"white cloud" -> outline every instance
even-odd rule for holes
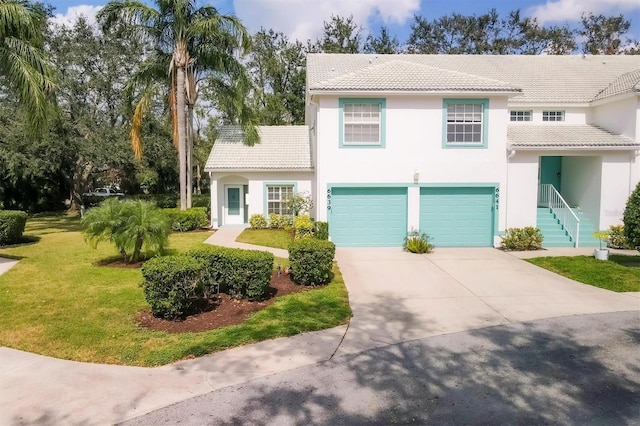
[[[636,0],[558,0],[554,1],[548,1],[544,4],[532,7],[528,9],[529,14],[538,18],[541,23],[567,21],[579,21],[582,13],[589,13],[611,15],[637,10],[636,11],[640,10],[640,1]]]
[[[80,16],[84,16],[90,25],[96,25],[96,15],[103,6],[80,5],[67,8],[66,14],[55,14],[52,20],[55,24],[69,26],[73,25],[73,24]]]
[[[318,0],[314,1],[304,0],[234,0],[235,13],[252,34],[262,27],[270,28],[278,32],[282,32],[291,38],[303,41],[309,39],[314,40],[322,34],[324,21],[328,21],[332,14],[344,17],[353,16],[356,23],[365,27],[370,18],[374,17],[386,23],[392,23],[402,24],[420,9],[420,0]]]

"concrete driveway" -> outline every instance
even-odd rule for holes
[[[397,248],[339,248],[336,257],[348,288],[353,314],[348,331],[336,355],[348,354],[410,340],[509,323],[571,315],[638,310],[640,306],[638,295],[616,293],[575,282],[535,266],[502,251],[490,248],[439,248],[427,255],[408,254]]]

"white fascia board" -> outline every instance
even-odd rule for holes
[[[589,106],[597,106],[617,101],[635,97],[640,97],[640,92],[631,91],[620,94],[616,95],[607,97],[602,99],[592,101]]]
[[[550,146],[515,146],[511,145],[507,147],[507,151],[635,151],[640,150],[640,145],[630,146]]]
[[[556,102],[557,103],[551,102],[509,102],[508,107],[511,108],[525,108],[536,107],[563,108],[584,107],[588,107],[592,105],[591,103],[586,103],[582,102],[578,103]]]
[[[312,168],[285,168],[287,169],[279,168],[247,168],[243,169],[239,168],[231,168],[227,169],[205,169],[204,172],[217,173],[228,173],[251,172],[291,172],[289,173],[298,172],[312,172],[315,170]]]
[[[371,90],[367,91],[363,90],[355,90],[351,91],[345,90],[311,90],[312,95],[325,95],[340,96],[361,97],[385,95],[445,95],[449,96],[453,95],[460,96],[478,95],[489,96],[495,95],[514,96],[522,94],[520,91],[507,91],[503,90],[489,91],[429,91],[407,90]]]

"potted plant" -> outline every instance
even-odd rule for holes
[[[607,247],[606,248],[606,243],[608,240],[610,233],[609,231],[597,231],[592,235],[599,240],[600,245],[599,249],[595,249],[594,254],[595,259],[600,260],[608,260],[609,255],[609,251]],[[605,248],[603,248],[603,240],[605,243]]]

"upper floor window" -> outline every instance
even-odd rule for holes
[[[547,122],[556,122],[565,121],[565,112],[563,111],[543,111],[542,121]]]
[[[343,98],[339,100],[340,114],[340,147],[384,147],[385,141],[385,119],[386,99],[345,99]]]
[[[289,215],[293,214],[292,210],[288,207],[286,202],[294,193],[294,185],[266,185],[267,197],[267,213],[270,214],[272,213],[284,215]]]
[[[488,99],[445,99],[443,102],[444,112],[443,147],[486,147],[487,141],[487,117]]]
[[[510,121],[513,122],[528,122],[532,121],[532,111],[530,110],[518,111],[513,110],[511,111],[510,112]]]

